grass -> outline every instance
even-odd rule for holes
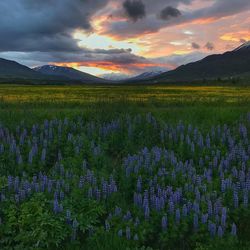
[[[0,85],[0,119],[7,122],[14,123],[21,120],[31,121],[33,116],[35,120],[41,120],[45,118],[62,117],[67,116],[72,117],[84,113],[92,117],[101,119],[109,119],[122,113],[129,113],[134,114],[144,112],[151,112],[157,117],[173,121],[184,120],[188,122],[193,120],[196,124],[233,121],[241,114],[249,111],[250,103],[250,87],[223,87],[213,86],[209,87],[205,86],[165,86],[161,85],[151,86],[50,86]]]

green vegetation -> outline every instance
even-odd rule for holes
[[[250,217],[248,198],[250,187],[250,144],[250,87],[185,86],[35,86],[0,85],[0,249],[108,249],[170,249],[184,250],[249,249]]]

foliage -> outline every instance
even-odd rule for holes
[[[39,86],[30,88],[26,86],[11,89],[9,86],[1,86],[0,90],[6,93],[0,106],[0,249],[7,249],[137,249],[145,250],[158,249],[194,249],[198,250],[221,249],[248,249],[250,228],[249,196],[250,186],[250,136],[250,120],[248,94],[249,88],[191,87],[186,88],[157,86],[91,87],[55,87]],[[122,91],[132,94],[122,99]],[[68,100],[63,99],[68,95]]]

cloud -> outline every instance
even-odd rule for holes
[[[127,0],[123,3],[123,7],[125,11],[128,18],[135,22],[140,19],[144,18],[146,15],[145,6],[141,0]]]
[[[92,29],[91,22],[91,18],[93,15],[107,4],[108,0],[93,0],[89,1],[85,0],[59,0],[45,0],[41,1],[23,0],[10,0],[6,1],[0,1],[0,45],[1,51],[74,51],[79,50],[77,44],[77,40],[73,39],[71,35],[74,30],[81,29],[90,32]]]
[[[192,42],[191,46],[192,46],[193,49],[200,49],[200,45],[198,43]]]
[[[242,43],[246,43],[248,41],[244,39],[240,39],[241,44]]]
[[[250,0],[211,0],[209,5],[203,3],[203,1],[185,0],[159,0],[155,1],[149,0],[144,0],[143,3],[145,6],[146,14],[143,19],[137,22],[132,25],[123,18],[114,18],[114,20],[105,20],[102,24],[101,34],[107,34],[121,40],[125,38],[134,38],[148,34],[157,33],[159,30],[179,25],[194,24],[208,24],[227,17],[249,10],[250,4]],[[112,14],[115,17],[120,15],[119,11],[116,10],[108,14]],[[161,7],[166,5],[166,2],[169,6],[163,9]],[[117,8],[119,9],[119,4]]]
[[[213,51],[215,47],[213,43],[211,42],[207,42],[204,47],[208,50],[212,51],[212,49]]]
[[[170,7],[172,6],[167,6],[167,7],[163,9],[160,13],[160,18],[163,20],[168,20],[172,18],[175,18],[181,16],[181,12],[176,8]]]
[[[54,52],[14,52],[8,53],[4,52],[0,53],[0,57],[15,60],[23,64],[31,67],[40,66],[46,64],[53,64],[62,66],[77,67],[94,67],[110,71],[121,72],[128,74],[135,74],[143,72],[149,70],[159,70],[166,69],[164,64],[156,61],[153,61],[144,57],[133,54],[130,49],[125,49],[99,50],[89,50],[85,49],[82,53],[76,52],[64,52],[60,51]]]

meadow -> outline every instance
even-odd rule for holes
[[[250,249],[250,215],[249,202],[250,178],[250,86],[169,86],[162,85],[134,86],[46,86],[6,85],[2,84],[0,90],[0,249],[170,249],[204,250],[213,249]]]

